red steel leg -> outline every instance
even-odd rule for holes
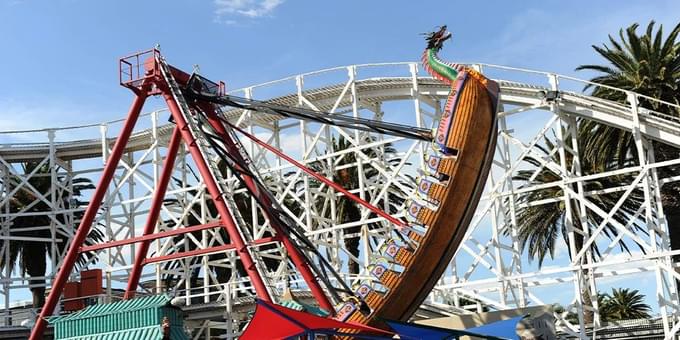
[[[86,252],[99,250],[139,243],[140,242],[157,240],[158,239],[200,231],[208,229],[213,229],[221,226],[221,222],[213,222],[211,223],[194,225],[192,226],[186,226],[177,229],[161,232],[159,232],[147,235],[113,241],[81,247],[80,252]]]
[[[144,229],[142,234],[145,236],[153,233],[159,216],[169,181],[170,181],[181,140],[181,134],[179,128],[175,127],[168,146],[167,156],[164,162],[162,172],[156,189],[153,196],[150,209]],[[136,253],[135,261],[130,274],[125,294],[123,299],[132,299],[135,295],[137,286],[139,282],[143,266],[143,261],[147,254],[151,240],[144,240],[139,246]]]
[[[84,243],[90,230],[93,221],[96,216],[108,187],[114,174],[147,96],[148,86],[145,86],[135,99],[129,111],[128,116],[116,141],[110,156],[106,163],[102,176],[97,186],[94,194],[84,214],[81,222],[68,249],[67,253],[52,283],[51,290],[30,335],[30,340],[41,340],[47,324],[46,318],[51,316],[58,302],[65,284],[74,266],[79,254],[79,249]]]
[[[229,235],[232,243],[236,246],[236,251],[243,264],[257,294],[260,298],[267,301],[271,301],[271,298],[249,252],[245,243],[240,234],[226,205],[219,189],[213,178],[211,173],[197,146],[197,142],[192,135],[182,114],[177,104],[171,94],[164,92],[163,95],[170,111],[175,121],[181,132],[185,143],[188,147],[190,153],[200,173],[213,200],[224,227]]]
[[[231,243],[223,245],[211,247],[202,249],[198,249],[190,251],[180,252],[162,256],[154,257],[144,259],[143,264],[147,264],[167,261],[171,260],[196,256],[204,255],[217,252],[222,252],[234,250],[235,246]],[[278,242],[280,240],[276,237],[268,237],[255,240],[250,244],[257,245]]]
[[[283,232],[283,227],[274,221],[277,221],[271,217],[266,210],[264,210],[266,215],[277,234],[281,238],[281,242],[287,250],[291,260],[309,287],[313,295],[321,307],[335,315],[335,309],[312,272],[298,249],[297,249]],[[217,133],[223,140],[232,156],[242,158],[238,152],[236,145],[226,131],[220,120],[216,117],[214,112],[209,107],[201,106],[208,115],[208,119],[210,124]],[[258,193],[259,190],[252,178],[248,175],[243,174],[242,176],[246,185],[251,193]],[[258,195],[265,205],[270,203],[268,197],[262,195]]]

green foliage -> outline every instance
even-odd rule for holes
[[[650,318],[651,307],[644,302],[644,295],[640,294],[638,290],[631,290],[626,288],[612,289],[611,295],[604,293],[598,293],[598,303],[600,315],[600,320],[604,322],[634,319],[645,319]]]
[[[597,295],[598,309],[601,322],[607,322],[634,319],[647,319],[651,317],[651,307],[644,302],[645,296],[637,290],[632,290],[625,288],[612,288],[612,293],[610,294],[599,292]],[[567,312],[564,318],[574,324],[578,324],[578,315],[572,312]],[[558,304],[554,306],[554,312],[558,314],[564,314],[565,308]]]
[[[680,30],[680,24],[674,28],[664,42],[661,27],[654,35],[654,22],[650,22],[643,36],[637,34],[638,23],[619,31],[620,42],[610,35],[610,45],[592,47],[612,65],[581,65],[576,70],[591,70],[602,74],[590,80],[596,83],[633,91],[676,104],[680,103],[680,45],[675,42]],[[577,141],[581,155],[581,167],[584,174],[592,174],[637,164],[637,151],[631,133],[589,120],[579,120]],[[530,258],[537,258],[540,265],[547,256],[554,256],[556,242],[560,236],[568,242],[565,219],[570,218],[576,228],[582,229],[577,202],[571,201],[574,214],[565,216],[565,200],[555,202],[537,205],[526,205],[518,210],[519,235],[521,244],[528,249]],[[534,176],[534,170],[521,170],[514,178],[523,187],[561,181],[561,176],[548,168],[543,168]],[[521,204],[558,198],[564,195],[560,186],[557,185],[524,193],[518,198]],[[633,179],[629,174],[602,178],[586,182],[586,191],[609,188],[628,183]],[[624,224],[632,217],[642,200],[642,194],[635,190],[614,217]],[[600,86],[587,85],[586,89],[593,89],[594,96],[621,102],[627,101],[625,93]],[[621,195],[613,193],[589,196],[590,200],[607,212]],[[559,160],[555,153],[550,153],[555,143],[545,139],[546,148],[541,148],[546,157],[559,165]],[[590,228],[597,226],[601,218],[588,211],[586,224]],[[668,106],[660,107],[656,104],[643,100],[640,105],[670,113]],[[610,225],[603,230],[612,239],[619,232]],[[668,147],[658,146],[654,149],[662,156],[670,153]],[[527,162],[538,168],[542,165],[539,159],[525,158]],[[575,239],[577,251],[582,244],[583,237],[577,234]],[[643,232],[640,224],[645,221],[634,222],[634,231]],[[572,159],[567,158],[567,168],[572,168]],[[629,250],[627,245],[620,241],[621,249]],[[592,250],[599,255],[599,250],[595,244]],[[667,190],[674,187],[665,184]]]
[[[618,40],[609,35],[609,45],[593,46],[596,52],[607,61],[608,65],[581,65],[575,69],[599,72],[590,82],[634,92],[675,104],[680,104],[680,45],[676,42],[680,29],[679,23],[664,40],[662,26],[655,33],[653,20],[642,35],[637,34],[637,23],[619,31]],[[591,229],[598,224],[598,217],[588,212],[586,221],[580,221],[578,211],[579,207],[574,200],[571,205],[575,213],[565,217],[565,200],[549,201],[564,195],[559,185],[520,194],[520,202],[527,203],[545,199],[552,203],[537,205],[527,205],[519,209],[518,216],[521,244],[527,248],[530,258],[538,258],[540,265],[547,255],[554,256],[556,240],[561,236],[567,241],[565,223],[566,219],[571,219],[579,230],[584,222]],[[578,120],[577,142],[579,147],[581,164],[584,174],[598,173],[638,164],[638,151],[631,133],[590,120]],[[637,291],[614,290],[612,296],[599,295],[600,309],[604,320],[613,315],[619,317],[646,316],[649,309],[639,304],[643,300],[637,297]],[[680,233],[674,230],[680,221],[680,188],[674,182],[662,186],[663,206],[670,225],[671,245],[674,250],[680,248]],[[532,170],[520,171],[514,179],[522,182],[523,186],[551,183],[560,180],[561,176],[543,167],[535,177]],[[626,222],[631,219],[642,199],[642,193],[635,190],[613,217],[620,222]],[[604,177],[586,182],[586,191],[608,188],[631,182],[630,175]],[[592,95],[598,97],[622,103],[628,102],[627,93],[603,86],[589,85],[583,90],[592,90]],[[642,98],[639,101],[639,106],[677,117],[680,112],[669,106]],[[653,143],[656,161],[677,158],[678,150],[659,143]],[[588,198],[608,212],[620,194],[597,194]],[[641,225],[645,222],[640,218],[633,222],[633,231],[643,232]],[[583,245],[583,236],[575,234],[575,249],[580,250]],[[610,239],[618,234],[617,230],[608,226],[603,230]],[[677,174],[678,170],[672,167],[661,169],[662,175]],[[537,167],[541,163],[535,159],[527,161]],[[590,297],[584,293],[584,303],[589,305]],[[628,247],[623,242],[619,242],[620,247],[627,251]],[[593,244],[593,252],[598,255],[600,250]],[[567,158],[567,168],[571,168],[573,162]],[[547,150],[551,150],[551,143],[546,142]],[[632,308],[638,312],[622,312]]]
[[[654,34],[654,21],[650,21],[643,35],[638,35],[637,30],[640,24],[634,23],[624,30],[620,29],[618,41],[610,35],[609,40],[610,45],[592,46],[598,54],[608,61],[611,65],[581,65],[575,69],[595,71],[602,74],[591,79],[592,82],[635,92],[668,102],[680,105],[679,81],[680,77],[680,45],[676,42],[680,29],[679,23],[664,40],[662,24]],[[593,95],[598,97],[621,102],[626,102],[625,93],[607,88],[598,86],[588,85],[586,89],[593,88]],[[656,104],[649,103],[650,108],[659,108]]]
[[[559,315],[563,315],[563,318],[573,324],[577,324],[579,323],[577,314],[573,312],[566,312],[565,308],[559,304],[553,304],[553,312]]]
[[[575,70],[586,70],[599,72],[599,75],[591,79],[592,82],[634,92],[657,99],[675,104],[680,104],[680,44],[676,42],[680,29],[679,23],[664,41],[662,25],[654,35],[654,24],[652,20],[643,35],[637,35],[637,23],[619,31],[620,42],[609,36],[611,46],[593,46],[597,53],[610,63],[610,65],[581,65]],[[586,148],[585,156],[600,164],[606,165],[609,169],[613,164],[622,167],[631,159],[637,159],[637,153],[631,133],[591,121],[584,121],[581,128],[589,134],[584,144]],[[601,86],[589,85],[584,89],[592,89],[592,95],[598,97],[623,103],[627,102],[626,93]],[[666,105],[662,105],[657,102],[641,98],[640,106],[677,117],[680,112]],[[674,157],[678,151],[656,145],[657,157]]]
[[[619,31],[618,40],[609,35],[609,45],[593,46],[596,52],[607,61],[608,65],[580,65],[576,70],[594,71],[600,74],[591,79],[592,82],[631,91],[670,103],[680,104],[680,44],[677,39],[680,32],[680,24],[676,25],[664,40],[662,26],[654,33],[655,22],[651,21],[642,35],[637,33],[640,24],[635,23]],[[593,121],[583,120],[579,128],[582,141],[583,158],[608,170],[616,169],[637,164],[638,152],[631,133]],[[672,249],[680,249],[680,188],[677,182],[665,183],[661,188],[662,202],[668,223]],[[627,102],[626,93],[595,85],[587,85],[585,90],[591,89],[594,96],[623,103]],[[679,152],[676,148],[657,142],[652,143],[656,161],[662,161],[677,158]],[[639,106],[671,116],[678,117],[680,113],[677,109],[640,97]],[[657,169],[662,177],[668,177],[680,174],[680,169],[676,165]],[[680,260],[676,255],[675,260]]]
[[[553,259],[560,236],[569,247],[569,245],[567,218],[571,220],[575,229],[582,230],[584,224],[592,233],[602,221],[601,217],[588,209],[585,213],[585,221],[581,220],[580,206],[576,200],[570,200],[572,214],[568,216],[561,182],[562,177],[557,170],[541,165],[546,161],[551,161],[555,164],[560,164],[559,154],[553,150],[556,146],[552,140],[544,138],[544,146],[537,146],[541,153],[541,157],[526,156],[523,160],[533,167],[518,171],[513,180],[520,183],[519,189],[529,188],[539,186],[539,188],[521,192],[517,197],[518,206],[516,213],[519,240],[523,250],[527,251],[530,260],[538,260],[540,266],[548,256]],[[643,199],[642,193],[635,189],[624,202],[614,217],[619,223],[626,224],[633,218]],[[603,177],[585,182],[585,192],[617,187],[631,182],[634,178],[629,174]],[[605,211],[610,211],[624,193],[618,191],[608,193],[602,193],[589,196],[589,200]],[[583,159],[580,165],[584,173],[597,173],[599,165]],[[602,232],[612,240],[620,233],[612,224],[606,224]],[[575,233],[574,241],[576,250],[581,250],[585,240],[581,234]],[[645,233],[641,225],[644,221],[639,217],[631,226],[634,231]],[[566,168],[573,168],[573,157],[566,152]],[[600,250],[595,242],[590,247],[596,256],[600,256]],[[629,251],[629,246],[621,239],[618,243],[622,250]],[[576,192],[576,184],[564,184]]]

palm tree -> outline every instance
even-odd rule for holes
[[[545,200],[565,197],[563,191],[557,183],[562,180],[562,176],[548,167],[541,167],[541,160],[533,157],[525,157],[523,160],[533,166],[533,169],[519,170],[512,180],[520,182],[520,188],[525,188],[533,186],[554,183],[555,185],[535,190],[524,192],[516,198],[520,208],[516,210],[519,236],[522,247],[527,249],[530,259],[538,259],[540,267],[547,256],[553,258],[559,237],[562,236],[563,240],[569,245],[568,231],[565,221],[567,217],[564,201],[560,200],[537,205],[529,203]],[[633,179],[632,175],[625,174],[589,180],[585,184],[585,191],[593,191],[616,187],[626,183],[630,183]],[[619,223],[626,224],[635,214],[643,199],[641,192],[634,190],[624,202],[618,213],[613,216]],[[623,193],[616,192],[589,196],[590,201],[606,211],[615,205]],[[541,146],[536,146],[544,155],[543,159],[559,164],[559,155],[550,152],[556,145],[550,139],[544,138],[545,147]],[[582,230],[583,226],[580,218],[579,203],[573,199],[571,203],[573,216],[570,216],[576,230]],[[586,211],[586,227],[591,228],[597,227],[603,220],[599,215]],[[583,172],[589,174],[601,172],[601,167],[582,159],[580,164]],[[618,230],[614,226],[607,224],[603,231],[608,237],[613,238],[618,235]],[[578,251],[583,247],[584,239],[581,234],[575,233],[575,247]],[[634,222],[632,225],[633,231],[646,232],[638,222]],[[601,256],[600,251],[596,243],[591,243],[591,249],[596,256]],[[571,154],[566,153],[566,162],[567,168],[571,168],[573,161]],[[620,248],[625,251],[630,251],[625,241],[619,241]],[[540,168],[539,172],[535,174],[535,170]]]
[[[47,260],[51,255],[51,243],[40,241],[16,240],[0,240],[0,250],[9,245],[9,261],[5,262],[5,256],[0,257],[0,266],[4,271],[8,266],[13,272],[18,260],[21,276],[29,276],[28,280],[33,299],[33,308],[39,308],[43,306],[45,298],[45,278],[47,267]],[[29,213],[33,214],[8,218],[11,226],[11,232],[13,236],[51,239],[52,235],[49,227],[53,222],[49,215],[53,209],[25,186],[21,186],[19,190],[10,198],[9,204],[10,214]],[[56,184],[52,182],[50,165],[34,161],[30,161],[22,164],[23,173],[27,175],[35,171],[34,175],[27,182],[49,200],[51,187]],[[79,197],[86,190],[94,188],[90,180],[85,178],[71,178],[73,190],[72,197]],[[81,209],[73,213],[72,219],[65,213],[57,213],[54,219],[65,224],[72,223],[75,229],[84,213]],[[103,234],[97,224],[90,230],[85,244],[92,244],[103,240]],[[21,178],[17,176],[10,176],[7,183],[0,183],[12,190],[21,185]],[[64,202],[65,209],[76,209],[89,204],[75,199]],[[78,259],[76,266],[83,266],[90,262],[95,255],[91,253],[83,253]],[[63,240],[55,244],[59,253],[63,253],[68,243]],[[60,174],[56,180],[63,184],[68,180]]]
[[[612,288],[612,295],[600,293],[598,294],[599,306],[600,317],[602,321],[613,321],[633,319],[645,319],[650,317],[651,307],[644,302],[645,296],[637,290],[630,290],[626,288],[620,288],[618,289]]]
[[[573,228],[580,231],[585,227],[592,231],[602,222],[602,218],[589,210],[585,212],[585,221],[581,221],[578,201],[571,199],[572,215],[568,217],[562,187],[558,183],[562,180],[562,176],[548,167],[542,167],[541,161],[551,161],[555,164],[560,164],[559,155],[551,152],[556,144],[546,137],[543,142],[545,146],[536,146],[544,154],[539,157],[527,156],[523,160],[533,167],[518,171],[513,180],[519,182],[519,189],[553,183],[554,185],[523,192],[516,197],[518,204],[516,215],[518,236],[522,249],[526,250],[530,260],[538,260],[539,268],[548,256],[553,259],[560,236],[570,249],[569,227],[566,222],[568,218],[573,222]],[[624,225],[633,218],[644,197],[639,191],[633,191],[613,218]],[[632,181],[632,176],[624,174],[590,180],[585,183],[585,191],[599,190],[616,187]],[[609,212],[623,194],[615,191],[614,193],[594,195],[588,198],[592,202],[604,210]],[[601,172],[601,167],[583,159],[580,165],[584,174]],[[584,236],[578,232],[574,232],[574,248],[578,253],[583,249],[585,242]],[[603,230],[604,235],[612,239],[620,233],[615,227],[608,223]],[[633,231],[645,232],[640,223],[645,222],[638,218],[631,226]],[[596,258],[602,256],[597,244],[593,242],[589,247]],[[592,306],[592,298],[586,289],[582,297],[585,305]],[[566,168],[571,168],[573,164],[573,155],[566,153]],[[628,245],[621,239],[618,244],[623,251],[629,252]],[[592,322],[592,312],[584,313],[586,323]],[[575,184],[568,184],[574,186],[572,190],[576,191]],[[570,257],[577,255],[570,252]],[[506,236],[510,230],[505,230]],[[536,204],[541,201],[548,202]]]
[[[314,208],[319,216],[338,224],[350,223],[361,220],[361,211],[358,203],[345,196],[335,196],[332,188],[324,188],[325,192],[319,193],[315,199]],[[350,152],[344,154],[339,161],[335,161],[334,168],[339,170],[332,171],[325,161],[315,161],[308,166],[316,172],[329,177],[332,181],[349,190],[359,188],[359,172],[358,167],[352,165],[356,164],[358,159],[356,153]],[[391,185],[386,194],[386,200],[382,199],[375,204],[391,214],[397,213],[407,197],[407,193]],[[361,150],[370,158],[376,158],[383,159],[390,164],[395,165],[403,160],[397,156],[397,150],[388,142],[379,148],[373,148]],[[350,235],[344,238],[345,249],[354,257],[359,258],[360,237],[356,235],[361,231],[361,226],[353,226],[344,229],[343,234]],[[354,147],[354,144],[347,140],[341,135],[336,140],[335,136],[326,152],[338,152]],[[364,179],[367,183],[376,182],[380,174],[373,166],[365,166],[363,170]],[[352,274],[358,274],[360,270],[359,263],[352,259],[348,260],[348,271]],[[334,220],[326,201],[329,196],[335,200],[336,210],[336,216]],[[310,187],[319,190],[321,184],[318,180],[310,179]],[[366,136],[360,143],[367,144],[377,141],[375,137]],[[380,227],[380,223],[369,223],[368,229],[376,229]],[[415,181],[406,182],[400,179],[398,180],[407,187],[412,187]],[[373,200],[369,193],[365,198],[369,202]],[[373,212],[368,217],[375,217]],[[301,195],[304,188],[300,188]]]
[[[643,35],[637,35],[637,23],[619,31],[619,41],[609,35],[609,45],[593,46],[594,50],[607,61],[610,65],[580,65],[576,70],[598,71],[599,75],[591,79],[592,82],[631,91],[671,103],[680,104],[680,44],[677,40],[680,29],[679,23],[664,40],[662,26],[654,33],[654,21],[650,21]],[[631,133],[591,121],[584,121],[581,127],[587,134],[583,141],[584,157],[594,164],[598,164],[608,169],[620,168],[631,162],[638,162],[637,150]],[[665,184],[661,187],[662,203],[669,227],[671,246],[673,250],[680,249],[680,184],[674,182]],[[606,87],[587,85],[584,90],[592,89],[593,96],[624,103],[628,100],[624,92],[612,90]],[[661,143],[652,142],[657,162],[677,158],[679,150]],[[677,117],[680,113],[674,108],[641,98],[640,106]],[[673,176],[680,173],[680,169],[676,166],[660,168],[662,176]],[[674,261],[680,260],[680,256],[675,256]]]

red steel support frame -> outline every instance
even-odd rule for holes
[[[151,241],[163,238],[200,231],[208,229],[213,229],[221,226],[221,222],[214,222],[210,223],[190,226],[187,226],[177,229],[161,232],[125,239],[81,247],[79,252],[86,252],[93,251],[115,247],[118,247],[146,241]]]
[[[179,127],[175,126],[174,130],[168,146],[168,150],[160,178],[154,193],[147,219],[143,232],[143,236],[149,235],[154,232],[161,209],[165,195],[174,167],[174,165],[182,138]],[[151,240],[143,240],[139,246],[136,253],[134,265],[132,266],[125,294],[123,299],[130,299],[135,296],[136,290],[141,274],[143,266],[142,262],[146,257]]]
[[[68,249],[67,253],[52,283],[51,290],[31,332],[29,340],[41,340],[45,329],[47,326],[47,318],[51,316],[59,300],[60,296],[77,260],[79,253],[79,249],[86,239],[110,183],[135,125],[139,116],[150,89],[150,84],[145,81],[140,92],[136,96],[130,109],[126,120],[121,130],[113,148],[110,156],[106,163],[102,176],[97,186],[89,205],[88,205],[81,222]]]
[[[248,248],[240,234],[230,212],[226,205],[219,189],[208,167],[205,159],[203,158],[195,140],[173,96],[165,91],[163,91],[163,95],[171,114],[181,133],[191,155],[201,175],[212,198],[221,220],[229,236],[231,241],[236,247],[236,251],[244,267],[259,298],[269,302],[271,298],[261,277],[249,252]]]
[[[280,225],[264,210],[265,214],[269,220],[277,235],[280,235],[282,244],[287,250],[291,260],[309,287],[314,297],[320,305],[320,307],[328,311],[333,315],[335,312],[333,305],[324,292],[318,281],[306,262],[299,249],[294,246],[291,241],[283,232],[283,227]],[[206,113],[210,124],[229,149],[230,154],[243,160],[238,152],[236,144],[229,135],[216,114],[212,105],[201,105],[201,109]],[[264,204],[270,204],[269,198],[263,195],[259,195],[259,189],[251,176],[243,174],[242,176],[245,184],[251,193],[257,194]]]
[[[125,294],[126,299],[133,298],[141,275],[143,265],[194,255],[202,255],[218,251],[236,251],[259,298],[269,302],[271,298],[246,244],[241,235],[207,164],[201,153],[176,101],[164,80],[159,77],[157,60],[150,59],[144,62],[146,73],[138,89],[126,83],[136,95],[127,117],[104,168],[103,173],[61,266],[52,282],[52,287],[30,336],[29,340],[40,340],[47,326],[47,318],[52,315],[67,281],[81,252],[142,242],[137,251]],[[153,196],[150,209],[142,236],[101,245],[83,246],[134,128],[147,96],[162,94],[176,124],[168,148],[168,152],[158,184]],[[165,194],[171,177],[179,147],[182,141],[186,144],[220,216],[220,223],[192,226],[179,230],[153,234],[159,216]],[[220,226],[226,229],[232,244],[153,258],[146,259],[150,242],[155,239]],[[299,271],[322,308],[334,313],[334,308],[299,250],[293,244],[283,231],[283,227],[269,216],[277,236],[252,241],[252,246],[271,242],[281,242],[287,250],[291,260]],[[197,104],[208,114],[209,122],[233,155],[240,157],[237,146],[217,116],[213,105],[205,102]],[[395,219],[366,202],[353,195],[321,175],[321,180],[399,226],[403,226],[403,222]],[[252,177],[244,175],[243,179],[249,190],[260,198],[264,204],[271,203],[267,195],[261,195],[256,183]],[[232,125],[231,126],[306,171],[312,171],[290,158],[277,152],[244,131]],[[185,82],[189,79],[187,74],[171,67],[172,71],[181,82]],[[154,58],[161,57],[154,49]],[[315,177],[320,175],[311,172]]]
[[[144,259],[143,263],[144,265],[152,263],[167,261],[175,259],[184,258],[192,256],[197,256],[204,255],[221,251],[230,251],[236,248],[232,243],[228,244],[201,249],[199,249],[155,257]],[[258,239],[249,244],[254,245],[263,245],[269,243],[280,242],[280,239],[277,237],[267,237]]]
[[[224,246],[222,250],[234,249],[241,260],[259,298],[266,301],[272,300],[250,254],[248,249],[237,228],[206,163],[202,156],[182,114],[165,81],[159,77],[157,61],[152,58],[144,62],[146,72],[138,88],[126,83],[122,85],[132,89],[136,96],[105,166],[99,182],[72,241],[68,248],[67,253],[53,281],[50,292],[29,337],[30,340],[41,340],[47,325],[47,319],[53,313],[80,252],[90,248],[83,246],[95,218],[137,121],[146,99],[149,95],[162,94],[177,125],[170,142],[168,156],[165,162],[159,185],[153,197],[151,210],[145,226],[144,235],[135,241],[142,243],[138,251],[126,292],[126,298],[133,297],[143,265],[147,263],[163,261],[172,257],[162,257],[144,262],[149,243],[154,237],[149,237],[153,232],[172,171],[179,144],[183,140],[194,160],[219,213],[221,220],[220,225],[225,228],[231,239],[231,244]],[[181,71],[171,68],[186,80],[188,76]],[[197,253],[217,251],[216,247],[196,252]],[[262,239],[252,243],[259,244],[271,241],[270,239]],[[185,233],[195,228],[205,228],[205,225],[186,228]],[[154,50],[154,59],[160,55]],[[95,249],[113,246],[108,244]],[[191,251],[180,256],[190,256]]]

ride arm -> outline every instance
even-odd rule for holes
[[[433,135],[430,129],[363,118],[318,111],[302,108],[285,106],[231,95],[221,94],[213,89],[217,88],[215,83],[197,74],[193,74],[186,89],[186,95],[190,98],[215,104],[260,112],[289,118],[293,118],[330,125],[383,134],[430,142],[433,141]]]

